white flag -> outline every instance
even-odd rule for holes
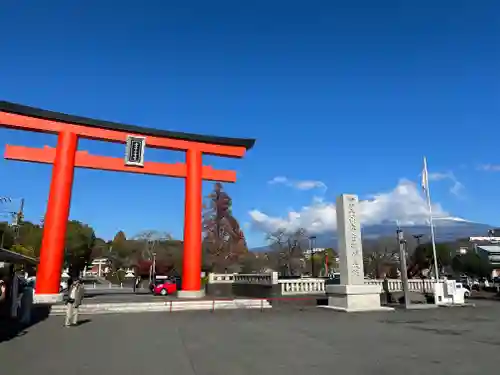
[[[425,156],[424,158],[424,164],[422,172],[422,178],[421,185],[422,183],[422,188],[427,195],[428,191],[428,179],[427,162]]]

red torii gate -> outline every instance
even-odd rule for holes
[[[57,147],[32,148],[28,147],[6,145],[5,159],[32,162],[53,164],[51,184],[44,226],[43,237],[38,270],[35,296],[38,303],[52,303],[60,300],[59,289],[62,265],[64,257],[65,237],[70,208],[74,171],[75,167],[185,178],[185,214],[182,289],[179,293],[180,297],[195,298],[203,296],[201,288],[202,194],[202,180],[208,180],[226,182],[236,182],[236,175],[234,171],[218,170],[202,165],[202,154],[209,154],[220,156],[241,158],[255,143],[255,139],[240,139],[192,134],[140,127],[104,121],[59,113],[7,102],[0,101],[0,126],[28,131],[58,134]],[[77,151],[79,138],[130,144],[130,139],[137,153],[133,153],[129,163],[122,158],[107,157],[92,155],[85,151]],[[172,164],[144,161],[144,146],[181,151],[186,151],[186,162]]]

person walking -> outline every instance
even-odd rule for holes
[[[84,292],[84,287],[82,281],[78,278],[73,281],[73,282],[69,288],[67,301],[66,302],[66,310],[65,327],[76,326],[78,323],[78,311],[81,304],[83,300]]]

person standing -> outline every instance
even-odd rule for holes
[[[10,313],[10,307],[9,309],[8,302],[7,293],[8,289],[7,284],[3,278],[0,278],[0,320],[2,320],[2,318],[6,318],[9,314],[6,313],[7,309]]]
[[[31,319],[33,306],[34,288],[34,283],[35,283],[33,279],[28,279],[25,284],[23,288],[20,303],[20,322],[25,326],[29,326],[31,323]]]
[[[78,323],[78,311],[81,304],[83,300],[84,292],[84,288],[83,284],[79,278],[76,278],[73,282],[69,288],[67,301],[66,302],[66,310],[65,327],[76,326]]]
[[[134,294],[139,288],[141,279],[142,278],[138,277],[134,280],[134,289],[133,287]]]
[[[11,283],[10,287],[11,289],[10,297],[11,299],[11,316],[13,319],[17,319],[18,315],[20,301],[19,298],[19,293],[20,279],[15,271],[15,267],[14,264],[11,264],[9,271]]]

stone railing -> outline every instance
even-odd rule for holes
[[[212,284],[217,283],[226,283],[230,284],[234,282],[234,278],[235,274],[223,274],[209,273],[208,276],[208,283]]]
[[[282,295],[313,294],[325,294],[325,280],[323,279],[308,278],[298,279],[279,279],[277,271],[272,273],[262,274],[220,274],[210,273],[208,276],[208,284],[222,284],[245,285],[278,286],[278,289]]]
[[[278,273],[276,272],[266,274],[234,274],[234,283],[241,284],[248,284],[269,285],[273,285],[277,284],[278,278]]]
[[[408,281],[409,291],[414,292],[418,292],[423,293],[428,292],[432,292],[435,281],[428,279],[410,279]],[[402,281],[398,279],[388,279],[388,288],[389,292],[398,292],[403,290]],[[365,284],[372,285],[379,285],[383,287],[384,280],[380,279],[365,279]]]
[[[268,285],[275,286],[279,285],[279,290],[282,295],[296,295],[319,294],[324,294],[326,290],[326,280],[318,278],[286,279],[278,279],[278,274],[274,272],[266,274],[216,274],[212,273],[208,275],[208,283],[213,284],[253,285]],[[409,291],[423,293],[433,291],[434,280],[424,279],[410,279],[408,283],[409,285]],[[401,280],[395,279],[388,279],[388,286],[389,292],[397,292],[402,291],[402,284]],[[383,287],[384,279],[365,279],[365,284],[370,285],[379,285]]]
[[[278,276],[277,271],[272,273],[260,274],[222,274],[210,273],[208,276],[208,283],[213,284],[219,283],[234,284],[247,284],[268,285],[272,285],[277,284]]]
[[[288,295],[311,294],[325,294],[325,279],[307,278],[301,279],[290,279],[278,280],[278,282],[281,286],[281,295]]]

